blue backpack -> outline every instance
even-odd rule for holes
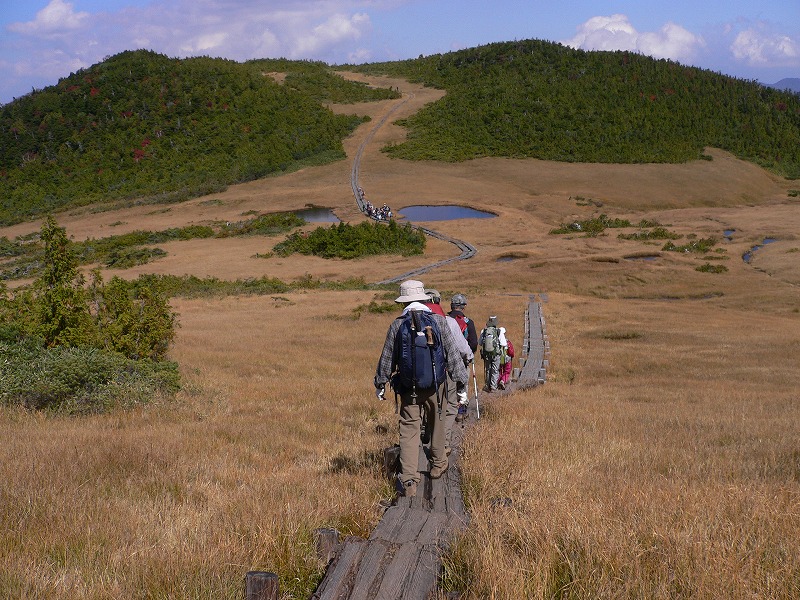
[[[446,375],[446,365],[439,326],[430,312],[410,310],[403,318],[395,338],[394,357],[396,373],[392,381],[393,388],[400,392],[419,389],[429,389],[444,382]]]

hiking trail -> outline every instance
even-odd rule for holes
[[[463,497],[460,461],[461,445],[465,428],[476,421],[478,397],[472,399],[467,418],[453,429],[451,444],[450,466],[440,479],[430,478],[429,445],[421,444],[419,454],[420,483],[415,497],[398,496],[386,510],[381,520],[368,539],[350,536],[338,543],[338,531],[324,578],[312,596],[312,600],[373,599],[422,600],[436,596],[442,567],[442,556],[457,535],[467,527],[469,519]],[[507,389],[495,395],[506,394],[544,383],[546,362],[544,358],[549,349],[540,302],[531,294],[525,314],[525,333],[519,360],[520,369],[516,369]],[[411,225],[429,235],[451,243],[460,250],[460,254],[379,282],[383,284],[398,282],[445,264],[474,256],[476,250],[471,244],[423,227]],[[351,172],[351,186],[360,210],[366,214],[366,208],[358,183],[361,158],[367,144],[392,115],[411,98],[413,94],[405,97],[388,111],[370,131],[357,150]],[[399,459],[399,445],[385,450],[384,460],[387,477],[393,482],[396,476]],[[546,296],[540,293],[540,299],[546,302]]]

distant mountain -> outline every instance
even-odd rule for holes
[[[64,207],[114,201],[177,201],[206,193],[218,192],[231,184],[294,170],[304,165],[328,163],[345,157],[342,141],[366,118],[335,114],[322,103],[366,101],[400,96],[395,91],[375,89],[334,75],[326,65],[306,61],[260,60],[245,63],[202,57],[180,60],[144,50],[126,51],[0,107],[0,224],[9,224]],[[265,74],[277,72],[286,74],[282,85]]]
[[[800,177],[800,95],[673,62],[622,51],[584,51],[541,40],[524,40],[494,44],[398,62],[356,66],[356,70],[390,73],[446,90],[446,96],[399,123],[409,128],[406,140],[385,150],[390,156],[403,159],[460,161],[487,156],[527,158],[568,162],[629,163],[676,163],[709,158],[703,155],[706,147],[720,148],[784,176]]]
[[[765,84],[769,87],[780,90],[787,90],[787,89],[796,93],[800,93],[800,78],[785,78],[773,84]]]

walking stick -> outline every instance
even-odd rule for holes
[[[472,369],[473,381],[475,396],[475,401],[477,418],[480,419],[480,414],[478,396],[477,379],[476,377],[474,361],[472,363]]]

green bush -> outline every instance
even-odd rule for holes
[[[354,226],[343,222],[332,225],[328,228],[320,227],[309,233],[294,233],[273,248],[275,255],[287,256],[293,253],[318,256],[325,258],[339,258],[348,259],[381,254],[397,254],[405,256],[420,254],[424,252],[426,242],[424,233],[407,224],[400,226],[393,220],[387,224],[364,222]]]
[[[706,263],[702,265],[695,268],[695,270],[700,272],[715,273],[723,273],[728,271],[727,267],[723,265],[711,265],[710,263]]]
[[[668,241],[662,248],[663,251],[669,251],[687,253],[703,253],[710,252],[717,241],[712,238],[703,238],[701,239],[696,239],[687,244],[681,245],[675,245],[672,241]]]
[[[598,235],[603,232],[606,228],[620,228],[631,227],[632,225],[629,220],[616,218],[612,219],[604,214],[599,215],[601,216],[581,221],[577,221],[570,224],[563,224],[558,228],[551,230],[550,234],[584,233],[586,237],[593,237]]]
[[[281,213],[271,213],[258,216],[252,219],[233,223],[228,222],[222,225],[221,229],[217,236],[221,238],[240,235],[274,235],[288,231],[296,227],[304,225],[306,221],[292,212],[283,212]]]
[[[50,215],[42,226],[41,238],[44,245],[42,274],[30,288],[9,293],[5,285],[0,286],[0,342],[3,359],[0,363],[0,403],[36,409],[58,410],[73,413],[94,412],[115,405],[145,402],[158,393],[174,393],[178,384],[177,366],[163,361],[174,335],[175,318],[159,280],[152,276],[143,276],[131,283],[114,276],[106,286],[96,270],[88,289],[78,269],[74,246]]]
[[[0,363],[0,379],[3,383],[0,393],[0,404],[39,410],[50,410],[69,413],[95,413],[117,406],[130,406],[149,402],[156,396],[174,394],[179,388],[179,375],[176,363],[131,360],[118,353],[94,348],[80,348],[58,347],[46,349],[38,345],[0,342],[0,353],[5,358]]]
[[[146,264],[155,258],[165,257],[167,253],[163,249],[157,248],[146,248],[124,248],[112,251],[105,260],[105,266],[110,268],[121,269],[126,269],[134,266]]]
[[[618,234],[619,239],[644,241],[649,240],[665,240],[663,239],[673,240],[681,238],[681,235],[670,231],[663,227],[658,226],[649,231],[642,231],[629,234]]]

